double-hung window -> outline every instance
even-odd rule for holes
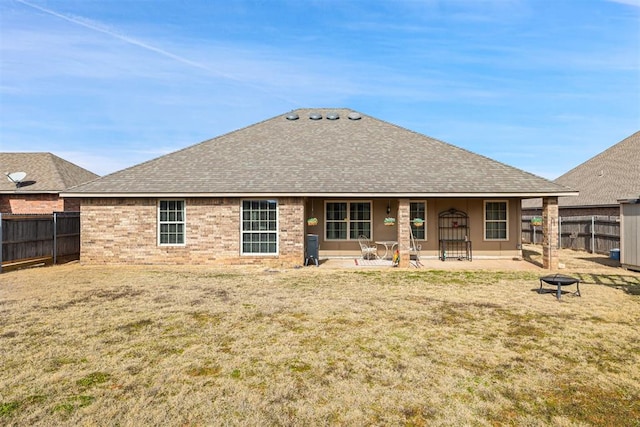
[[[241,211],[241,250],[243,255],[272,255],[278,253],[278,213],[276,200],[243,200]]]
[[[361,234],[371,239],[371,223],[372,219],[371,202],[327,202],[325,206],[325,227],[327,240],[357,240]]]
[[[160,200],[158,206],[158,240],[160,245],[185,245],[185,227],[186,223],[185,214],[185,204],[184,200]]]
[[[508,205],[507,201],[484,201],[484,210],[485,240],[508,240]]]
[[[410,201],[410,222],[411,230],[415,239],[420,240],[426,240],[426,201]],[[422,220],[422,222],[418,221]]]

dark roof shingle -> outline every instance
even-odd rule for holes
[[[26,192],[35,193],[56,193],[61,192],[69,188],[95,179],[99,176],[81,167],[50,153],[6,152],[0,152],[0,173],[26,172],[22,187],[16,188],[15,184],[3,176],[0,180],[0,193]]]
[[[452,194],[523,193],[533,194],[570,193],[569,189],[545,179],[446,143],[349,109],[299,109],[120,171],[71,190],[75,194],[225,194],[230,195],[253,194],[343,195],[352,194],[392,194],[423,195],[448,193]],[[315,121],[308,117],[314,112],[323,117]],[[331,113],[338,114],[338,119],[330,120],[326,117]],[[297,120],[286,119],[291,113],[299,116]],[[350,114],[360,116],[357,120],[349,119]]]

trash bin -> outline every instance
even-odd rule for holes
[[[305,265],[309,265],[310,262],[314,263],[317,266],[319,266],[319,248],[318,235],[314,234],[307,234],[306,250],[306,254]]]
[[[620,249],[617,248],[615,249],[610,250],[610,259],[618,261],[620,261]]]

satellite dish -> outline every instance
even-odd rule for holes
[[[5,174],[10,182],[16,183],[16,187],[19,187],[21,182],[23,181],[27,174],[24,172],[15,172],[11,173],[5,173]]]

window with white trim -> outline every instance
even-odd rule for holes
[[[371,202],[353,201],[342,201],[338,202],[326,202],[325,207],[325,240],[357,240],[360,235],[371,238],[371,225],[372,219]]]
[[[273,255],[278,253],[278,205],[276,200],[243,200],[241,208],[241,253],[244,255]]]
[[[484,220],[485,240],[508,240],[508,201],[496,201],[490,200],[484,202]]]
[[[427,222],[426,213],[426,201],[410,201],[410,224],[413,235],[416,240],[426,240],[426,226]],[[422,223],[418,222],[418,220],[422,220]]]
[[[185,200],[160,200],[158,204],[158,239],[159,245],[185,245],[185,228],[186,224],[185,207]]]

